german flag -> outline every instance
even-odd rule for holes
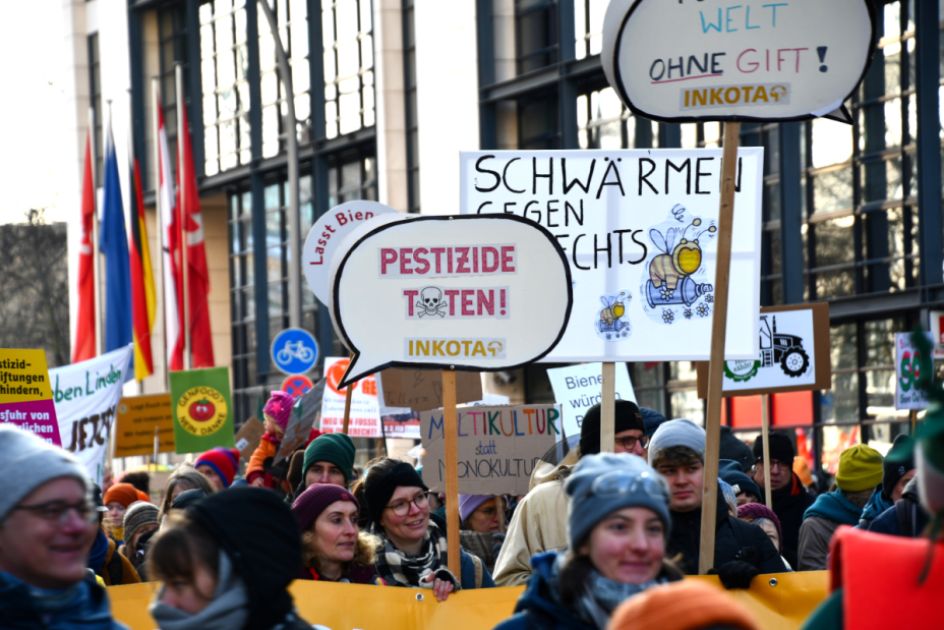
[[[140,381],[154,372],[151,335],[156,309],[156,296],[147,236],[140,169],[138,160],[132,156],[131,180],[133,184],[131,198],[131,250],[130,254],[132,305],[132,324],[134,343],[134,357],[135,379]]]

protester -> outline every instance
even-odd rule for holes
[[[772,496],[772,508],[779,518],[782,529],[782,552],[784,557],[792,567],[798,567],[797,553],[800,527],[803,521],[805,511],[813,502],[814,498],[806,489],[798,476],[793,470],[795,451],[791,438],[784,433],[772,431],[769,435],[770,473]],[[762,493],[758,498],[763,499],[764,483],[762,435],[755,439],[753,450],[755,464],[752,475],[753,479]]]
[[[495,564],[496,583],[502,586],[523,584],[531,577],[531,557],[543,551],[560,551],[566,548],[568,539],[566,529],[568,503],[563,484],[573,467],[571,463],[562,463],[538,478],[537,468],[532,476],[531,490],[518,504],[507,530],[506,537]],[[644,454],[648,442],[642,413],[635,403],[625,400],[615,400],[615,440],[614,451],[634,454],[640,456]],[[579,448],[576,458],[600,452],[600,404],[589,408],[582,421]]]
[[[705,431],[689,420],[677,419],[665,423],[657,430],[649,444],[649,459],[652,466],[665,477],[669,485],[672,526],[668,544],[669,555],[682,554],[681,567],[686,574],[698,574],[704,469]],[[780,572],[786,570],[777,551],[761,529],[729,515],[722,494],[719,489],[716,506],[715,552],[712,565],[726,586],[747,588],[753,576],[759,573]]]
[[[299,493],[310,485],[315,483],[339,485],[347,488],[354,478],[354,463],[356,451],[353,441],[344,433],[327,433],[319,436],[309,444],[304,453],[302,468],[302,485],[297,492]]]
[[[144,563],[151,538],[157,531],[159,526],[158,513],[158,508],[149,502],[139,501],[132,504],[124,514],[124,544],[118,551],[131,562],[142,581],[147,581]]]
[[[212,494],[214,490],[206,476],[187,465],[178,469],[169,477],[164,496],[159,509],[159,518],[162,522],[171,508],[172,504],[181,493],[190,490],[198,489],[207,495]]]
[[[141,499],[150,501],[150,475],[147,471],[141,470],[125,472],[118,480],[120,482],[129,483],[149,498]]]
[[[779,553],[782,553],[782,531],[781,524],[777,515],[763,504],[759,503],[747,503],[738,507],[736,517],[746,522],[751,523],[761,528],[771,541]],[[788,570],[793,569],[781,554],[781,559]]]
[[[85,468],[72,454],[12,425],[0,423],[0,626],[11,629],[60,628],[88,628],[101,629],[124,628],[112,620],[108,596],[85,564],[98,530],[98,513],[90,495],[91,486]]]
[[[875,518],[868,526],[868,530],[877,533],[914,538],[920,536],[929,522],[929,516],[920,504],[917,478],[914,478],[906,485],[900,499],[896,500],[894,505]]]
[[[279,479],[270,473],[270,468],[276,455],[280,448],[283,436],[290,420],[295,399],[285,391],[273,390],[263,408],[264,431],[259,443],[250,457],[246,470],[246,479],[249,485],[256,487],[275,488],[279,485]]]
[[[551,551],[535,556],[532,561],[534,569],[527,588],[517,603],[514,616],[497,626],[501,630],[536,628],[603,628],[614,610],[622,601],[658,584],[682,578],[681,573],[665,561],[666,540],[670,526],[668,489],[665,480],[636,455],[603,453],[582,457],[565,483],[569,504],[569,551],[562,553]]]
[[[502,530],[503,520],[500,516],[500,498],[493,495],[473,495],[459,493],[460,533],[462,548],[481,559],[488,570],[492,571],[504,538],[504,534]]]
[[[125,512],[132,503],[142,500],[147,500],[146,495],[128,483],[115,483],[105,492],[103,500],[107,511],[105,522],[107,532],[117,541],[122,541],[124,537],[123,530],[123,521]]]
[[[215,493],[231,486],[238,471],[240,458],[240,452],[236,449],[215,447],[200,455],[194,464],[194,468],[206,477]]]
[[[240,487],[210,496],[189,507],[186,512],[173,512],[168,518],[168,526],[154,539],[148,561],[149,576],[163,582],[149,611],[162,630],[270,629],[291,630],[311,627],[298,616],[288,586],[299,571],[301,554],[300,539],[294,519],[287,505],[274,493],[258,488]]]
[[[862,510],[869,500],[875,487],[883,480],[883,459],[880,453],[867,445],[859,444],[846,449],[841,453],[836,478],[837,489],[817,497],[814,503],[806,510],[799,534],[798,570],[821,570],[826,568],[830,540],[839,525],[858,525]]]
[[[730,485],[734,490],[736,498],[736,502],[738,506],[750,503],[759,503],[763,501],[762,492],[758,486],[742,469],[740,465],[737,461],[725,459],[719,460],[719,478]]]
[[[754,463],[754,458],[752,450],[750,446],[736,436],[732,431],[730,427],[721,425],[720,430],[719,460],[723,460],[734,461],[742,473],[749,473]]]
[[[366,584],[381,584],[374,566],[376,549],[378,542],[375,537],[359,530],[357,523],[360,506],[355,497],[345,488],[331,484],[313,484],[304,490],[292,503],[292,511],[302,535],[302,554],[304,565],[299,577],[303,579]]]
[[[103,584],[107,586],[137,583],[141,581],[139,575],[130,561],[118,551],[118,542],[107,534],[104,522],[104,517],[107,510],[104,506],[102,494],[98,486],[93,484],[91,493],[92,501],[96,508],[98,523],[98,531],[88,556],[87,565],[101,580]]]
[[[376,568],[381,579],[388,585],[431,588],[437,600],[444,601],[449,594],[462,588],[476,588],[495,586],[492,578],[480,559],[460,550],[460,576],[453,575],[448,569],[447,543],[444,533],[430,519],[428,489],[412,466],[404,462],[391,459],[384,459],[368,468],[364,482],[364,490],[373,531],[380,539],[377,550]]]
[[[724,591],[708,583],[694,580],[685,580],[667,585],[654,587],[626,601],[618,607],[606,630],[760,630],[760,627],[749,610]]]
[[[660,425],[668,420],[663,414],[653,409],[643,407],[639,407],[643,421],[644,434],[647,439],[651,437]],[[640,455],[643,459],[647,459],[647,454],[645,455]]]
[[[858,527],[869,530],[869,525],[886,510],[892,507],[896,501],[900,499],[907,484],[915,475],[913,456],[913,440],[908,436],[902,433],[895,440],[884,462],[884,472],[881,486],[875,491],[862,511]]]

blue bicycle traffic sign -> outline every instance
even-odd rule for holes
[[[289,328],[283,330],[273,339],[270,352],[274,364],[278,370],[288,375],[303,374],[313,369],[318,359],[319,351],[317,342],[312,334],[306,330],[299,328]]]

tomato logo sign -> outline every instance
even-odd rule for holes
[[[342,395],[346,395],[348,388],[339,388],[338,385],[346,372],[351,359],[346,358],[342,358],[335,361],[328,369],[325,375],[326,384],[335,394]],[[372,376],[368,376],[353,383],[351,386],[355,391],[359,386],[365,395],[372,396],[377,396],[377,390],[376,379]]]
[[[228,411],[225,399],[222,393],[213,387],[205,386],[197,386],[186,390],[177,401],[175,411],[179,422],[183,429],[193,435],[203,437],[216,433],[226,422]]]

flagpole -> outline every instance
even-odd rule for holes
[[[97,197],[98,188],[96,184],[96,148],[95,141],[94,108],[89,107],[89,132],[92,180],[92,193],[93,215],[91,238],[93,283],[93,319],[96,336],[95,345],[95,356],[102,355],[103,332],[102,327],[100,286],[101,287],[99,252],[98,246],[99,236],[99,223]]]
[[[164,252],[168,245],[165,241],[166,235],[164,231],[160,203],[161,189],[160,135],[159,126],[159,111],[161,104],[159,89],[161,81],[156,77],[152,77],[151,82],[154,105],[152,113],[153,141],[153,164],[152,171],[154,182],[154,195],[159,237],[159,245],[161,269],[161,310],[162,314],[165,381],[169,392],[169,368],[167,312],[166,302],[167,288],[165,281],[167,277],[165,256]]]
[[[138,222],[136,196],[136,185],[134,169],[134,156],[133,135],[130,129],[127,137],[128,165],[130,166],[129,189],[129,220],[135,223],[129,223],[130,230],[130,234],[135,234],[138,230],[133,226]],[[135,338],[134,292],[132,287],[132,341],[133,347],[137,347],[137,342]],[[138,395],[144,394],[144,386],[143,379],[136,379],[138,387]],[[131,89],[127,90],[129,101],[129,121],[134,119],[133,112],[130,111],[131,99]],[[140,260],[143,269],[143,252],[139,249],[136,253]],[[129,253],[129,265],[130,263],[130,251]],[[144,317],[147,318],[146,312]],[[143,276],[141,280],[143,284]]]
[[[180,200],[179,206],[178,229],[181,257],[181,265],[183,292],[183,301],[182,308],[184,324],[183,328],[184,340],[184,369],[191,369],[191,354],[190,323],[188,286],[189,275],[188,262],[188,245],[184,238],[186,233],[183,222],[187,219],[186,206],[186,189],[185,149],[184,136],[188,131],[183,125],[185,102],[182,65],[178,63],[175,67],[177,105],[178,147],[178,192]]]

